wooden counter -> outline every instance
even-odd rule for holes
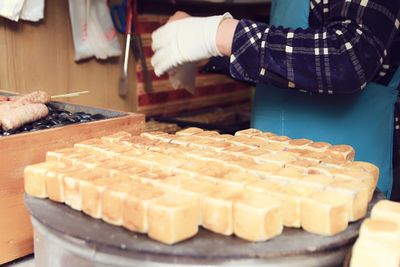
[[[134,134],[139,134],[144,127],[144,116],[140,114],[126,113],[123,116],[97,121],[79,124],[70,125],[62,127],[28,133],[18,134],[5,137],[0,137],[0,241],[0,265],[11,260],[24,256],[33,252],[32,229],[28,214],[24,206],[23,201],[24,184],[23,179],[23,171],[25,166],[43,161],[45,160],[45,154],[48,150],[52,150],[70,146],[83,140],[102,136],[113,133],[119,130],[123,130]]]

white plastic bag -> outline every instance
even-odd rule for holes
[[[105,59],[108,57],[117,56],[121,55],[121,50],[107,4],[107,0],[69,0],[69,7],[75,51],[75,59],[76,61],[94,56],[99,59]]]
[[[14,21],[18,21],[20,16],[21,11],[24,4],[24,0],[1,0],[0,3],[0,16],[7,18]]]
[[[31,21],[35,22],[38,21],[44,17],[44,8],[45,0],[0,0],[0,16],[7,18],[14,21],[18,21],[19,19]]]
[[[44,18],[44,9],[45,1],[43,0],[25,0],[24,3],[23,7],[20,14],[20,19],[21,19],[29,21],[36,22]]]

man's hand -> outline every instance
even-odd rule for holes
[[[224,20],[232,17],[228,12],[221,16],[203,17],[192,17],[184,12],[176,12],[169,20],[166,24],[155,31],[152,35],[152,48],[155,53],[152,58],[151,62],[158,77],[172,68],[187,62],[192,62],[208,58],[214,56],[223,56],[217,47],[217,34],[220,23]]]

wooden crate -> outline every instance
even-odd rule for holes
[[[43,161],[45,160],[45,154],[48,150],[52,150],[70,146],[83,140],[102,136],[113,133],[119,130],[123,130],[135,134],[139,134],[144,127],[144,116],[140,114],[127,113],[59,103],[55,104],[71,112],[83,111],[91,113],[100,113],[108,117],[108,119],[79,124],[74,124],[62,127],[27,133],[13,135],[5,137],[0,137],[0,265],[4,263],[29,254],[33,252],[32,229],[28,213],[25,209],[23,201],[23,196],[24,190],[23,183],[23,171],[25,166]]]

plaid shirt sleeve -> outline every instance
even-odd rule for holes
[[[293,88],[304,91],[333,94],[334,93],[351,93],[362,89],[377,76],[382,75],[382,71],[387,71],[388,67],[385,63],[390,57],[393,43],[399,36],[400,1],[388,0],[310,0],[310,29],[293,29],[273,26],[248,20],[241,20],[235,31],[230,62],[230,73],[235,79],[258,83],[271,83],[280,87]]]

